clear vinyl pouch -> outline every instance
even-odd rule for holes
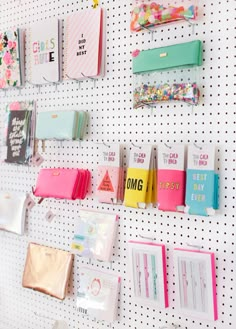
[[[152,30],[169,23],[186,22],[192,25],[199,19],[199,13],[198,0],[174,0],[170,1],[160,0],[152,1],[154,0],[133,0],[132,5],[130,28],[131,32],[136,32]]]
[[[135,74],[133,80],[134,89],[133,94],[133,107],[136,109],[142,107],[149,107],[159,103],[168,102],[183,102],[190,106],[195,106],[199,104],[200,100],[200,92],[201,88],[199,76],[199,68],[192,69],[183,69],[179,70],[177,69],[159,72],[159,71],[149,73]]]
[[[200,98],[200,90],[201,88],[199,76],[199,68],[202,64],[202,44],[200,40],[195,40],[195,41],[179,44],[172,45],[165,47],[157,48],[141,51],[137,50],[133,52],[133,107],[136,108],[148,106],[164,102],[183,102],[193,106],[199,104]]]

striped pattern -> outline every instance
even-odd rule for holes
[[[86,10],[81,11],[68,17],[66,21],[66,61],[65,76],[68,78],[82,79],[85,77],[94,77],[100,74],[101,58],[101,49],[100,44],[102,41],[102,8],[95,9],[97,10],[92,9]],[[86,51],[86,54],[78,56],[78,51]],[[84,40],[84,38],[87,42],[79,44],[79,40]],[[80,45],[84,45],[84,49],[79,49]]]

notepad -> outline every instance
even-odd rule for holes
[[[95,10],[93,9],[82,10],[70,16],[66,20],[66,33],[65,37],[66,41],[65,52],[66,56],[65,65],[65,79],[85,79],[91,77],[95,77],[103,75],[103,11],[100,7]]]
[[[6,129],[7,133],[5,137],[5,143],[7,150],[6,155],[5,162],[11,163],[24,164],[28,164],[29,161],[34,152],[34,142],[33,135],[34,137],[35,110],[34,112],[35,104],[32,100],[27,102],[13,102],[7,105],[7,112]]]
[[[100,155],[99,164],[97,171],[97,181],[96,194],[98,198],[99,202],[106,203],[115,204],[119,203],[123,201],[124,183],[123,157],[123,151],[119,144],[114,144],[110,145],[101,145],[100,151]]]
[[[24,43],[24,31],[18,28],[14,28],[6,31],[0,31],[0,45],[1,43],[0,52],[0,89],[6,89],[12,87],[20,87],[24,85],[25,81],[25,76]]]
[[[127,172],[125,188],[124,205],[128,207],[139,208],[146,208],[147,205],[155,202],[156,198],[156,184],[155,179],[154,156],[153,149],[152,145],[144,145],[137,147],[134,146],[131,150],[129,164]]]
[[[214,215],[216,211],[219,207],[219,175],[215,171],[215,147],[211,145],[190,145],[188,148],[188,158],[187,177],[185,202],[186,202],[185,212],[191,214],[196,215],[207,216]]]
[[[55,18],[50,19],[36,24],[30,27],[30,82],[34,84],[41,84],[57,82],[60,80],[61,76],[61,24],[59,20]]]
[[[120,277],[116,275],[110,273],[106,271],[99,271],[92,268],[86,267],[81,267],[79,275],[79,288],[77,294],[77,308],[80,313],[96,318],[96,320],[103,320],[111,322],[115,321],[117,317],[118,297],[120,286]]]
[[[185,150],[184,145],[173,144],[171,145],[163,144],[158,146],[158,168],[157,177],[158,185],[158,209],[165,211],[177,211],[183,212],[185,203],[185,186],[186,182],[185,175]]]

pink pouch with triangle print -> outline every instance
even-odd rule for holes
[[[119,180],[121,167],[103,166],[99,166],[98,168],[97,175],[97,179],[96,196],[98,197],[98,201],[102,203],[108,203],[110,204],[117,203],[119,188]]]

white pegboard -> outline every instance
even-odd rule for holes
[[[37,111],[57,109],[86,109],[90,116],[89,130],[84,142],[47,142],[44,167],[54,166],[88,168],[92,173],[91,192],[83,202],[50,200],[36,206],[28,216],[26,226],[26,236],[20,237],[4,232],[0,232],[0,329],[51,329],[54,321],[35,315],[35,312],[51,319],[63,319],[67,321],[70,329],[89,329],[108,328],[108,324],[99,324],[78,314],[75,308],[75,297],[78,284],[78,268],[83,263],[87,263],[86,259],[76,258],[69,289],[69,296],[62,302],[40,293],[20,287],[28,242],[32,241],[59,248],[69,250],[80,205],[84,209],[94,209],[116,212],[120,217],[119,230],[111,270],[122,275],[122,283],[119,301],[119,321],[110,326],[115,329],[134,329],[155,328],[168,323],[182,324],[182,328],[193,329],[234,329],[236,325],[235,309],[236,305],[235,284],[235,126],[236,103],[235,98],[235,18],[236,2],[232,0],[199,1],[199,5],[202,10],[202,16],[192,36],[192,29],[185,21],[160,27],[155,31],[152,39],[150,34],[146,33],[131,34],[129,28],[131,5],[131,0],[105,0],[100,2],[106,11],[106,76],[96,82],[95,89],[92,81],[84,81],[80,85],[74,81],[65,81],[59,85],[57,91],[53,85],[42,86],[40,91],[34,86],[27,83],[20,95],[18,89],[0,93],[1,115],[1,129],[3,129],[3,112],[4,104],[16,100],[37,100]],[[96,171],[98,162],[99,145],[103,140],[107,143],[118,142],[124,145],[127,156],[131,143],[210,143],[217,145],[217,163],[220,174],[220,213],[210,218],[172,213],[161,213],[155,209],[141,210],[103,204],[99,204],[94,196]],[[185,104],[179,103],[161,104],[153,110],[147,109],[132,110],[132,65],[131,52],[137,48],[141,50],[194,40],[202,39],[204,47],[204,65],[199,71],[202,88],[202,97],[201,104],[193,110]],[[187,318],[175,309],[175,287],[174,283],[172,251],[174,247],[185,247],[187,243],[201,244],[206,249],[216,252],[218,306],[219,310],[219,321],[209,322],[194,318]],[[156,309],[137,304],[132,298],[129,280],[127,242],[131,239],[138,238],[139,234],[156,237],[157,241],[167,245],[168,278],[170,307],[166,310]],[[33,23],[52,17],[63,19],[68,15],[78,10],[90,7],[92,2],[87,0],[6,0],[0,2],[0,31],[16,25],[26,29]],[[0,170],[1,190],[6,189],[29,192],[35,183],[39,168],[28,168],[1,163]],[[58,215],[50,224],[43,218],[48,208]],[[93,267],[110,269],[110,265],[92,261]],[[29,62],[27,57],[26,65],[28,78]],[[28,41],[26,53],[29,54]]]

